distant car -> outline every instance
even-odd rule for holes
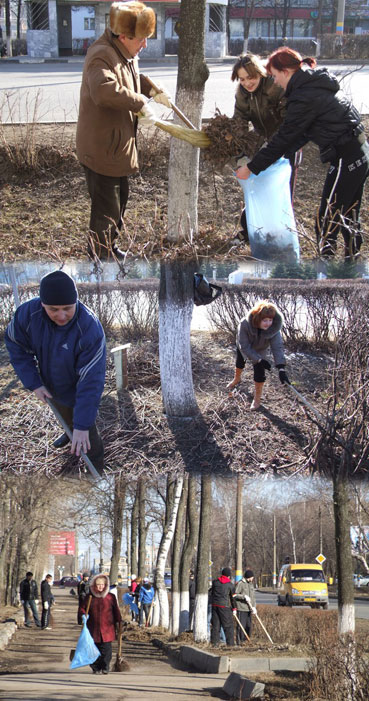
[[[369,575],[354,575],[354,583],[356,587],[358,587],[369,586]]]
[[[165,572],[164,575],[164,581],[165,585],[167,588],[171,588],[172,584],[172,581],[171,572]]]
[[[79,582],[78,578],[70,576],[63,576],[59,582],[59,586],[62,587],[78,587]]]

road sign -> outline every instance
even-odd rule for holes
[[[321,553],[315,558],[317,562],[321,565],[326,561],[326,557]]]

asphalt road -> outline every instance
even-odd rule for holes
[[[355,599],[355,617],[362,619],[369,619],[369,599],[363,600]],[[256,594],[256,600],[257,604],[266,604],[277,605],[277,596],[273,594],[264,594],[257,591]],[[329,608],[333,610],[338,608],[337,599],[331,598],[329,600]],[[303,610],[304,607],[295,607]]]
[[[81,78],[84,61],[80,60],[75,62],[50,64],[44,63],[8,63],[4,61],[0,63],[0,119],[2,123],[35,122],[73,122],[77,120]],[[233,112],[235,85],[230,79],[232,62],[210,64],[210,76],[206,84],[203,117],[207,119],[213,116],[216,108],[225,114],[231,116]],[[369,66],[346,65],[330,65],[329,69],[342,77],[342,86],[345,92],[363,114],[369,113]],[[175,97],[177,70],[176,65],[141,62],[141,72],[149,74],[152,79],[163,84],[173,97]],[[164,108],[156,106],[158,116],[165,116],[171,113]]]

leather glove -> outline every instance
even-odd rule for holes
[[[263,358],[257,362],[262,366],[260,367],[262,367],[266,370],[270,371],[271,369],[271,365],[268,361]]]
[[[48,602],[46,600],[43,604],[43,606],[44,610],[48,610],[49,606]]]
[[[249,596],[247,595],[245,595],[245,599],[246,603],[250,605],[251,604],[251,600]]]
[[[232,610],[233,616],[237,616],[237,609],[234,609]]]
[[[290,382],[286,372],[285,373],[284,365],[278,365],[277,367],[279,371],[279,378],[282,385],[285,384],[285,383],[290,384]]]
[[[257,614],[257,610],[256,607],[252,607],[251,609],[251,613],[255,615]]]
[[[170,94],[165,91],[161,85],[157,84],[159,90],[157,91],[152,87],[149,94],[154,100],[156,103],[161,104],[171,109],[172,107],[171,102],[172,102]]]
[[[37,599],[35,599],[35,601],[36,607],[39,603],[39,600]]]
[[[139,125],[150,126],[155,126],[155,122],[157,121],[157,117],[155,115],[153,111],[147,102],[141,109],[137,116],[139,120]]]

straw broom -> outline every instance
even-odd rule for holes
[[[118,631],[118,649],[113,671],[116,672],[130,671],[130,666],[128,662],[123,658],[122,653],[122,625],[120,620]]]
[[[168,133],[175,138],[186,141],[195,147],[202,148],[208,148],[211,142],[208,136],[202,130],[192,129],[185,126],[170,123],[164,120],[158,119],[154,123],[156,127]],[[142,118],[146,116],[141,113],[137,114],[142,114]]]

